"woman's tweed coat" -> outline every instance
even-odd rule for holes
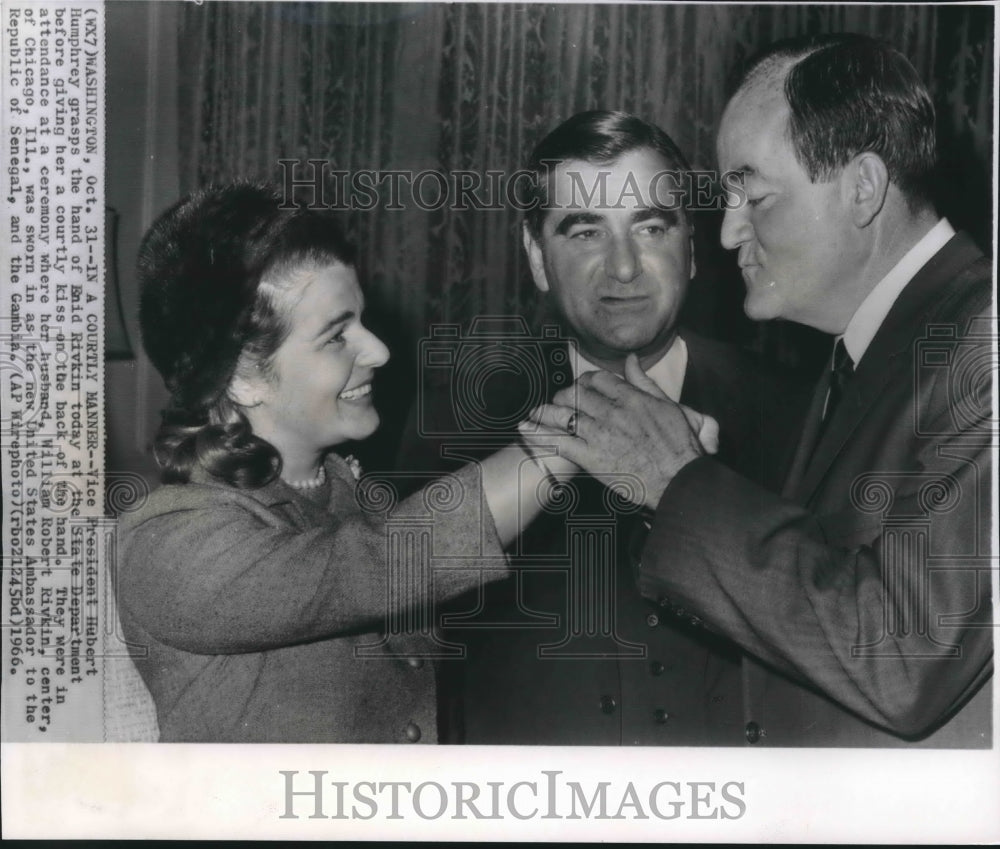
[[[335,455],[326,460],[331,493],[325,508],[278,480],[258,490],[239,490],[200,473],[188,484],[160,486],[140,511],[123,518],[121,566],[116,583],[123,629],[138,666],[156,704],[162,741],[355,742],[436,742],[435,662],[415,657],[435,647],[427,635],[434,610],[431,597],[440,600],[478,585],[485,568],[496,578],[507,568],[494,524],[484,500],[477,467],[465,468],[436,486],[426,489],[386,510],[362,509],[355,497],[356,483],[347,462]],[[386,490],[375,488],[370,500],[377,503]],[[418,632],[402,634],[406,621]],[[406,539],[419,543],[407,550]],[[413,568],[396,568],[404,560]]]

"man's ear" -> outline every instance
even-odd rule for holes
[[[860,228],[868,227],[879,213],[884,205],[890,182],[887,168],[884,161],[878,154],[871,152],[864,152],[855,157],[844,169],[844,176],[847,181],[845,188],[847,192],[853,223]]]
[[[695,247],[694,242],[694,229],[693,225],[688,226],[690,230],[689,243],[689,256],[690,268],[689,279],[693,279],[696,274]]]
[[[542,292],[549,292],[549,285],[544,266],[544,256],[541,248],[537,241],[530,232],[527,224],[525,221],[522,225],[522,240],[529,261],[529,265],[536,287]]]

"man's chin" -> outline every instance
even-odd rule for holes
[[[673,333],[665,339],[647,333],[637,335],[621,334],[601,339],[599,344],[591,354],[581,346],[581,353],[589,359],[597,359],[607,362],[618,363],[622,365],[629,354],[635,354],[642,360],[652,359],[654,361],[666,353],[677,333]]]
[[[773,288],[759,289],[755,287],[748,289],[744,302],[744,311],[748,318],[754,321],[763,321],[781,318],[781,303]]]

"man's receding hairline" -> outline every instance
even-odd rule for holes
[[[727,120],[733,120],[733,115],[741,115],[744,120],[747,112],[752,109],[754,113],[759,113],[762,106],[774,103],[786,110],[786,133],[789,132],[790,106],[785,92],[784,83],[788,71],[796,63],[792,60],[783,64],[782,68],[775,68],[760,75],[752,75],[734,92],[725,106],[720,124],[720,130]],[[773,64],[779,64],[777,60]]]
[[[747,74],[729,100],[724,109],[723,118],[731,117],[733,110],[739,109],[746,110],[748,102],[757,109],[767,101],[776,100],[789,111],[790,107],[785,87],[788,76],[792,69],[808,56],[822,49],[818,47],[795,55],[778,55],[765,58]],[[786,116],[785,134],[790,143],[790,110]],[[797,149],[795,155],[798,161],[799,155]]]
[[[662,171],[679,171],[686,170],[679,167],[678,163],[671,163],[668,156],[651,145],[643,143],[626,149],[610,158],[600,157],[586,158],[588,157],[575,156],[559,160],[555,166],[549,170],[549,177],[558,169],[569,170],[565,167],[570,163],[581,163],[592,166],[598,169],[617,170],[615,166],[624,158],[633,154],[643,152],[651,154],[660,159],[667,167]]]
[[[732,97],[731,102],[746,95],[767,92],[779,93],[784,97],[784,89],[787,78],[792,69],[808,56],[817,51],[813,50],[798,55],[790,56],[785,55],[766,58],[749,72]]]

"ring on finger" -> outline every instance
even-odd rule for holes
[[[574,411],[567,421],[565,428],[570,435],[576,435],[578,420],[578,415],[576,411]]]

